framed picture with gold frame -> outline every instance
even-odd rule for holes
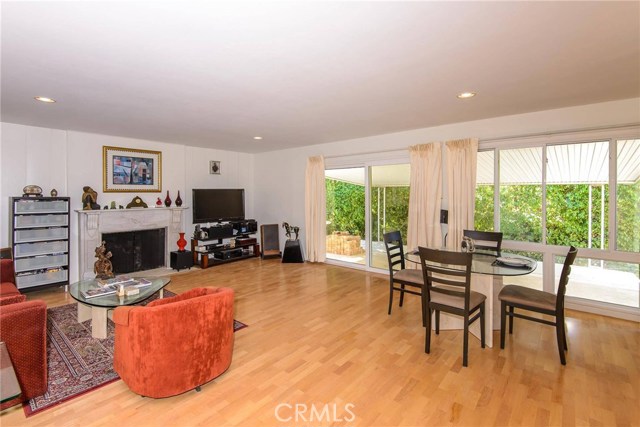
[[[162,153],[158,151],[125,148],[121,147],[103,146],[103,192],[158,192],[162,191],[161,179],[162,177]]]

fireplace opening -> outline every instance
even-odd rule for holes
[[[102,239],[105,243],[105,248],[113,254],[111,260],[114,274],[122,274],[153,269],[165,266],[165,228],[113,233],[106,233],[102,235]]]

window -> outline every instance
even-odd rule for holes
[[[640,139],[634,140],[617,140],[617,196],[616,200],[617,236],[617,249],[621,251],[630,252],[640,252],[640,160]]]
[[[556,290],[564,259],[564,249],[571,244],[579,249],[566,293],[576,303],[581,303],[577,298],[599,302],[616,311],[640,308],[640,266],[638,254],[640,250],[640,139],[636,137],[628,138],[614,138],[616,132],[630,133],[628,130],[611,130],[611,136],[603,138],[607,131],[582,132],[574,143],[569,134],[527,138],[526,147],[517,147],[523,141],[515,141],[512,147],[503,142],[481,145],[485,151],[478,152],[475,228],[481,230],[491,230],[492,221],[504,235],[503,252],[520,253],[538,259],[538,269],[533,274],[508,281],[552,292]],[[491,205],[492,194],[489,186],[498,191],[499,203]],[[497,170],[498,182],[494,182],[491,172]],[[497,206],[499,210],[492,213],[492,206]]]
[[[503,233],[503,239],[530,242],[542,242],[542,147],[500,150],[500,229]]]
[[[571,245],[581,248],[593,248],[606,249],[608,245],[608,219],[609,193],[608,189],[609,171],[609,142],[597,142],[593,143],[567,144],[547,146],[546,200],[546,217],[547,245]]]
[[[476,184],[474,225],[476,230],[483,231],[494,231],[494,150],[482,151],[478,152],[477,161],[477,171]]]

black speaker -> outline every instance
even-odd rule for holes
[[[281,255],[279,248],[279,224],[264,224],[260,226],[261,241],[262,253],[262,258],[280,257]]]

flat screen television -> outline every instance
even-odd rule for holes
[[[244,189],[192,189],[193,195],[192,201],[193,205],[193,224],[198,224],[210,222],[241,220],[245,220],[244,197]]]

